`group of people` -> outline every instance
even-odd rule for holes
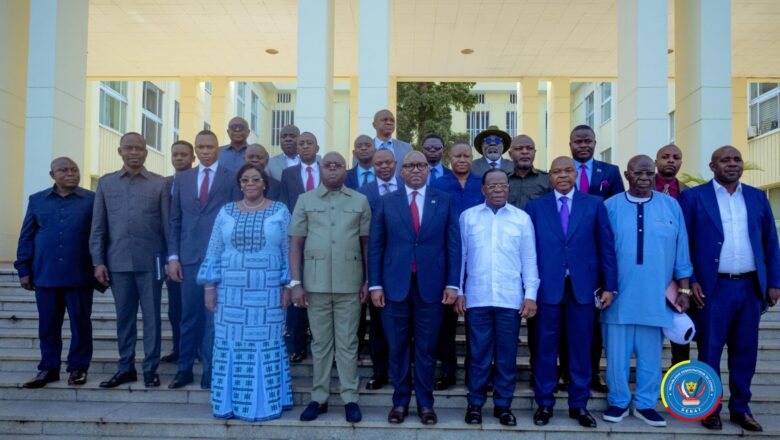
[[[111,288],[117,311],[118,371],[99,387],[110,388],[135,381],[136,319],[139,304],[143,318],[144,386],[159,387],[159,362],[176,362],[179,370],[167,387],[176,389],[193,383],[196,359],[202,364],[201,388],[210,388],[214,416],[259,421],[276,418],[293,406],[290,364],[305,360],[311,333],[312,377],[311,400],[299,417],[308,422],[327,412],[334,358],[347,422],[360,422],[358,354],[366,338],[374,372],[365,388],[379,389],[391,382],[394,389],[388,423],[404,423],[414,393],[421,423],[437,424],[433,392],[456,384],[456,329],[459,316],[465,316],[467,333],[466,378],[468,390],[465,423],[481,424],[483,407],[492,389],[493,415],[505,426],[517,425],[511,408],[516,385],[518,341],[522,318],[527,319],[537,426],[550,423],[557,390],[568,390],[569,416],[585,427],[597,426],[586,406],[592,391],[607,392],[608,407],[601,418],[614,424],[630,413],[654,427],[667,424],[656,408],[661,383],[664,330],[674,327],[675,313],[688,312],[697,328],[698,357],[719,373],[723,347],[729,345],[730,419],[747,430],[762,430],[749,411],[750,385],[757,361],[759,315],[780,298],[780,252],[774,218],[766,194],[739,181],[744,167],[739,151],[730,145],[716,149],[711,158],[712,181],[689,189],[677,179],[683,152],[675,145],[662,146],[655,160],[643,155],[632,157],[622,177],[617,166],[593,159],[597,139],[591,126],[575,126],[570,135],[571,157],[556,157],[547,173],[534,168],[535,142],[528,135],[511,136],[492,127],[476,136],[474,148],[483,156],[474,160],[470,143],[458,141],[448,147],[436,133],[423,137],[420,152],[394,137],[395,117],[385,109],[374,115],[375,136],[356,137],[351,168],[338,152],[320,155],[316,137],[291,125],[280,130],[281,155],[271,157],[261,144],[248,145],[249,124],[238,116],[228,123],[230,144],[220,147],[216,133],[203,129],[191,143],[180,139],[170,148],[175,174],[165,178],[145,170],[146,142],[138,132],[123,135],[118,150],[124,167],[99,179],[96,193],[80,188],[79,167],[65,156],[51,162],[52,187],[30,196],[15,263],[23,288],[36,291],[42,356],[37,376],[23,386],[36,389],[59,379],[63,315],[69,311],[72,338],[67,367],[70,385],[85,384],[92,353],[90,318],[93,290]],[[161,357],[161,286],[168,285],[168,316],[173,332],[173,352]],[[673,363],[688,359],[688,345],[673,344]],[[721,429],[720,408],[701,423],[709,429]],[[631,357],[636,356],[636,386],[632,397],[629,381]],[[600,377],[602,349],[606,349],[606,384]]]

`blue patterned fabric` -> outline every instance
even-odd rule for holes
[[[288,228],[290,213],[283,204],[274,201],[270,206],[260,212],[241,212],[233,202],[222,208],[215,221],[206,256],[198,274],[198,283],[215,283],[217,287],[217,309],[214,317],[215,333],[211,396],[214,416],[220,418],[237,418],[250,421],[259,421],[278,418],[283,410],[291,409],[293,404],[288,358],[283,338],[284,314],[280,299],[281,287],[289,281],[288,258]]]

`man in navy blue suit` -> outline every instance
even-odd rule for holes
[[[437,423],[437,416],[433,408],[433,389],[436,347],[443,314],[443,305],[453,305],[457,296],[461,258],[461,244],[457,215],[447,194],[426,185],[428,166],[424,154],[413,150],[404,157],[402,171],[405,185],[395,192],[381,198],[373,217],[369,238],[369,288],[374,306],[382,309],[382,319],[389,346],[389,361],[391,377],[394,386],[393,407],[388,415],[388,423],[401,424],[407,414],[412,391],[412,378],[410,345],[414,338],[414,389],[418,406],[418,414],[423,424],[430,425]]]
[[[567,322],[566,341],[559,345],[569,353],[569,371],[564,372],[572,379],[568,388],[569,415],[584,427],[596,427],[596,422],[586,409],[590,395],[588,387],[592,376],[590,347],[594,330],[594,291],[603,286],[602,296],[607,306],[617,286],[616,260],[613,237],[606,210],[600,197],[575,190],[577,172],[570,158],[560,157],[553,161],[548,175],[554,191],[529,202],[526,209],[532,220],[536,231],[536,245],[541,283],[537,297],[538,311],[536,322],[535,384],[534,388],[535,398],[539,407],[534,415],[534,424],[546,425],[552,416],[555,399],[553,395],[556,388],[556,362],[562,325]]]
[[[714,180],[681,193],[679,199],[688,229],[694,274],[691,278],[694,304],[698,307],[696,314],[699,360],[709,364],[719,375],[721,357],[724,345],[728,345],[729,393],[730,420],[748,431],[762,431],[761,425],[753,418],[749,406],[751,395],[750,387],[757,360],[759,323],[761,314],[768,306],[774,306],[780,297],[780,251],[774,217],[768,199],[763,191],[739,182],[744,166],[740,152],[732,146],[724,146],[713,152],[709,166],[714,175]],[[702,421],[702,425],[710,429],[722,430],[719,409]]]
[[[429,166],[429,173],[427,183],[428,185],[432,185],[434,181],[444,176],[453,174],[451,170],[443,165],[441,162],[444,152],[444,141],[442,137],[435,133],[430,133],[424,137],[422,143],[422,151],[425,156]]]
[[[373,156],[376,151],[373,139],[366,135],[360,135],[355,140],[353,144],[353,156],[356,163],[347,173],[345,184],[350,189],[358,190],[369,183],[375,181],[375,171],[372,165]]]

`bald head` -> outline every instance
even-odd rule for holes
[[[58,157],[51,162],[50,167],[50,175],[55,183],[55,190],[61,195],[66,195],[75,191],[79,184],[80,180],[80,174],[78,166],[73,160],[67,157]]]
[[[525,134],[521,134],[512,139],[509,150],[509,155],[514,164],[515,172],[523,176],[528,173],[532,169],[536,151],[535,148],[535,143],[531,137]]]
[[[573,167],[573,162],[571,157],[561,156],[559,156],[552,161],[550,168],[562,168],[568,165],[572,165]]]
[[[647,166],[648,164],[653,165],[653,160],[649,156],[645,155],[636,155],[629,160],[627,167],[628,170],[635,169],[640,166]]]
[[[643,198],[650,197],[655,186],[654,182],[655,172],[655,164],[649,156],[643,155],[638,155],[631,158],[628,163],[626,171],[624,173],[625,177],[629,184],[628,192],[633,196]]]
[[[382,140],[386,140],[390,138],[395,130],[395,118],[392,112],[386,109],[384,109],[379,111],[374,115],[373,126],[376,131],[376,136]]]
[[[660,148],[657,153],[655,163],[657,171],[663,178],[668,179],[675,178],[682,164],[682,152],[680,148],[673,144],[669,144]]]
[[[250,163],[264,170],[268,163],[269,159],[269,154],[265,148],[265,147],[259,144],[250,144],[247,148],[245,152],[245,162]]]
[[[426,184],[429,172],[428,163],[424,155],[419,151],[413,150],[404,156],[401,174],[405,182],[410,188],[417,189],[421,188]]]
[[[721,157],[728,155],[729,156],[733,155],[738,156],[741,158],[741,154],[738,149],[730,145],[725,145],[720,147],[713,152],[711,156],[711,161],[715,162]]]
[[[741,154],[738,149],[730,145],[726,145],[717,149],[713,152],[711,157],[710,168],[713,172],[715,180],[725,187],[731,192],[735,191],[744,169],[744,163]]]
[[[280,130],[279,139],[280,146],[284,154],[293,159],[297,154],[297,139],[300,134],[300,131],[297,126],[291,124],[285,126]]]
[[[387,149],[381,149],[376,151],[372,159],[372,165],[374,168],[376,176],[380,179],[386,182],[390,180],[395,174],[397,163],[393,153]]]
[[[78,168],[77,164],[73,160],[68,157],[63,156],[61,157],[55,158],[50,164],[50,170],[53,171],[56,167],[65,166],[74,166]]]
[[[372,159],[376,151],[375,145],[373,139],[366,135],[360,135],[355,140],[353,144],[353,155],[364,169],[370,168],[372,163]]]

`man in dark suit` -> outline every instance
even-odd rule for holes
[[[282,172],[280,195],[279,201],[285,204],[289,211],[293,212],[299,195],[315,189],[320,183],[320,171],[317,153],[319,149],[317,139],[312,133],[304,132],[297,137],[297,149],[301,163],[286,169]],[[291,354],[290,361],[297,364],[307,357],[306,334],[309,326],[307,314],[305,309],[292,307],[287,309],[287,330],[290,338],[288,350]]]
[[[709,166],[714,175],[714,180],[681,193],[679,200],[688,229],[694,274],[691,278],[694,304],[698,307],[696,314],[699,360],[709,364],[719,375],[723,347],[728,344],[729,400],[730,420],[748,431],[761,431],[762,427],[752,416],[749,406],[751,395],[750,387],[757,360],[759,323],[762,312],[769,306],[774,306],[780,297],[780,249],[774,216],[764,191],[739,182],[744,166],[740,152],[732,146],[724,146],[713,152]],[[708,429],[721,429],[720,408],[701,422]]]
[[[373,140],[368,135],[359,135],[354,142],[353,156],[357,163],[347,173],[345,184],[348,188],[358,190],[369,183],[375,181],[375,171],[372,166],[372,162],[373,156],[376,150]]]
[[[172,330],[172,352],[161,357],[161,362],[166,363],[174,363],[178,361],[180,345],[181,310],[181,283],[166,277],[165,283],[167,287],[168,301],[168,310],[167,314]],[[184,171],[191,169],[195,159],[194,148],[191,143],[184,140],[177,140],[171,147],[171,162],[176,174],[165,178],[168,192],[173,196],[173,191],[176,175]]]
[[[251,144],[247,147],[245,157],[246,163],[250,163],[260,168],[262,177],[265,185],[264,196],[269,199],[277,201],[279,200],[280,187],[280,182],[269,175],[266,171],[269,160],[269,154],[265,148],[265,147],[260,144]]]
[[[404,187],[380,199],[371,227],[369,239],[369,288],[374,305],[382,309],[382,320],[389,345],[391,378],[394,386],[393,407],[388,415],[388,422],[395,424],[403,422],[411,398],[413,377],[419,415],[423,424],[435,424],[437,420],[432,392],[435,372],[435,354],[443,312],[442,304],[451,305],[456,300],[460,266],[460,239],[458,219],[447,194],[426,185],[428,165],[423,154],[415,151],[407,154],[403,162]],[[414,373],[412,376],[410,345],[414,338]]]
[[[180,355],[177,374],[168,387],[173,389],[180,388],[193,382],[193,363],[199,347],[203,369],[200,385],[204,390],[210,388],[211,380],[212,351],[214,336],[213,314],[206,310],[204,300],[204,288],[196,282],[198,270],[205,256],[214,221],[221,208],[226,204],[242,198],[233,170],[220,165],[218,161],[219,149],[218,139],[214,133],[205,129],[195,136],[195,152],[200,163],[197,167],[177,175],[170,211],[170,232],[168,242],[168,274],[171,279],[182,283],[182,309]]]
[[[602,198],[576,191],[575,186],[577,172],[570,158],[560,157],[553,161],[548,175],[554,191],[529,202],[526,209],[535,226],[537,257],[539,263],[541,283],[537,297],[538,311],[535,334],[535,398],[539,407],[534,415],[534,424],[546,425],[552,416],[555,399],[553,395],[556,388],[556,363],[563,322],[567,325],[567,341],[560,345],[568,352],[570,384],[568,388],[569,415],[585,427],[596,427],[596,421],[587,410],[591,373],[590,350],[594,328],[594,292],[601,287],[609,295],[601,294],[606,301],[617,288],[616,260],[613,236]]]
[[[474,145],[477,150],[482,156],[478,159],[473,161],[472,169],[472,173],[481,178],[486,171],[493,168],[500,168],[507,173],[512,173],[514,165],[512,161],[502,157],[509,149],[512,139],[506,132],[500,130],[495,126],[490,126],[488,129],[478,134],[474,140]]]
[[[41,355],[37,376],[24,384],[23,388],[40,388],[51,382],[59,380],[61,361],[63,316],[67,308],[71,330],[71,340],[68,358],[69,385],[81,385],[85,383],[93,351],[91,317],[94,279],[89,251],[89,229],[85,226],[91,223],[95,193],[79,187],[80,175],[78,165],[71,158],[61,157],[51,161],[50,175],[54,181],[53,186],[30,196],[17,247],[17,260],[13,263],[19,274],[21,288],[34,290],[39,317],[38,323]]]
[[[430,133],[423,138],[422,145],[422,151],[425,156],[429,166],[429,174],[427,184],[430,185],[438,179],[447,175],[452,175],[452,171],[441,163],[444,152],[444,141],[442,137],[435,133]]]
[[[392,137],[396,127],[396,122],[395,117],[391,111],[384,109],[375,113],[372,125],[376,131],[376,135],[374,139],[374,143],[377,150],[386,149],[390,150],[397,161],[401,161],[406,155],[413,150],[412,145]],[[400,166],[396,171],[396,177],[400,177]]]

